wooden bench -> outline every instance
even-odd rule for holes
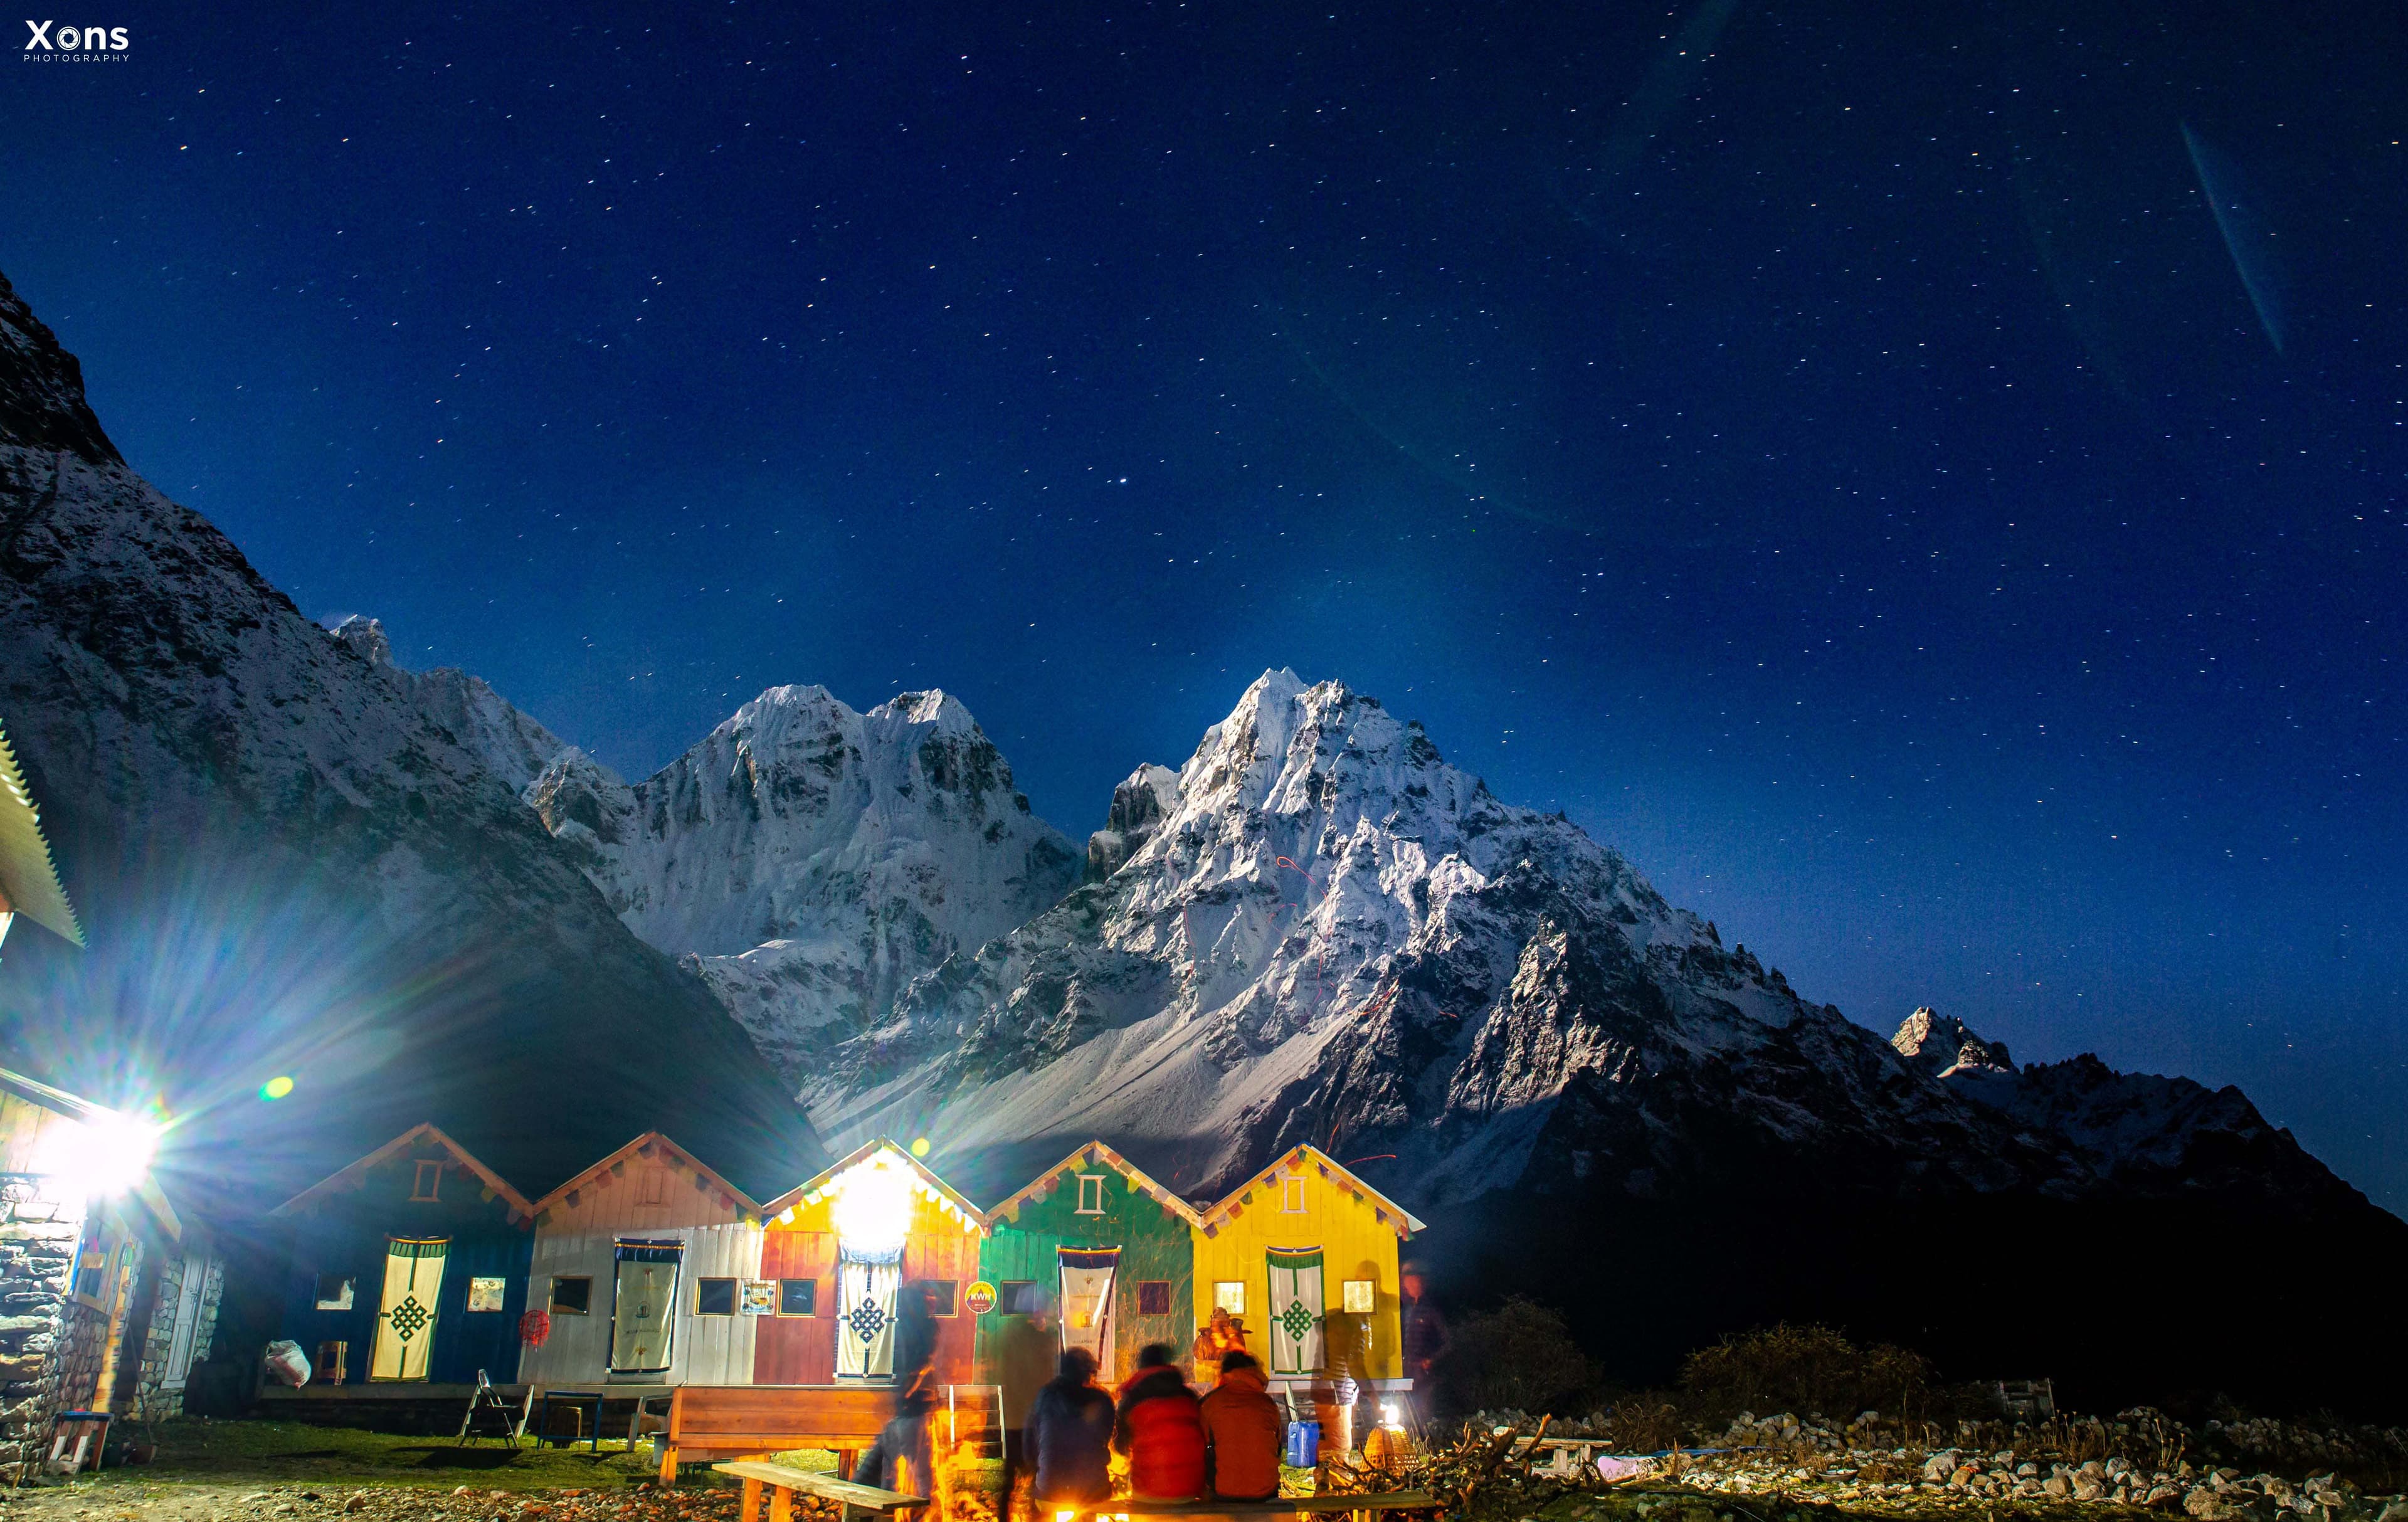
[[[793,1522],[793,1497],[799,1492],[838,1501],[840,1522],[850,1522],[855,1511],[891,1517],[897,1511],[915,1510],[929,1504],[925,1499],[853,1483],[828,1475],[767,1462],[739,1460],[713,1464],[713,1470],[742,1481],[739,1522],[760,1522],[763,1494],[769,1496],[767,1522]]]
[[[680,1464],[726,1458],[750,1458],[789,1450],[822,1449],[837,1452],[840,1475],[849,1475],[853,1457],[869,1446],[893,1415],[893,1393],[889,1388],[786,1386],[687,1386],[675,1389],[660,1453],[659,1483],[673,1486]]]

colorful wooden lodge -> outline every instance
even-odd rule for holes
[[[1275,1386],[1323,1400],[1336,1373],[1351,1373],[1372,1398],[1402,1387],[1398,1248],[1423,1223],[1318,1149],[1297,1146],[1217,1203],[1184,1201],[1101,1141],[1091,1142],[984,1212],[894,1141],[876,1140],[763,1206],[661,1133],[640,1136],[531,1204],[432,1126],[422,1126],[279,1208],[294,1225],[286,1335],[314,1356],[316,1382],[467,1384],[480,1369],[496,1385],[676,1395],[664,1443],[664,1465],[802,1446],[859,1451],[888,1416],[898,1292],[926,1285],[937,1321],[937,1376],[1015,1426],[1067,1344],[1094,1349],[1107,1381],[1127,1377],[1143,1344],[1168,1342],[1184,1356],[1217,1307],[1242,1321]]]
[[[658,1131],[637,1138],[536,1202],[531,1269],[535,1307],[545,1312],[542,1341],[528,1339],[517,1363],[517,1380],[548,1386],[601,1381],[659,1385],[750,1383],[752,1372],[758,1315],[745,1313],[744,1290],[760,1274],[760,1208],[738,1189]]]
[[[1360,1352],[1363,1369],[1354,1376],[1372,1392],[1409,1390],[1402,1361],[1399,1245],[1425,1225],[1317,1148],[1299,1145],[1202,1213],[1196,1243],[1195,1314],[1200,1323],[1218,1306],[1245,1321],[1253,1348],[1275,1386],[1319,1387],[1330,1364],[1328,1339],[1344,1337]]]
[[[276,1396],[324,1399],[334,1390],[364,1385],[473,1385],[480,1370],[495,1385],[516,1382],[536,1211],[531,1202],[437,1127],[423,1123],[271,1211],[289,1228],[283,1337],[298,1343],[312,1368],[308,1386]]]
[[[892,1375],[894,1310],[899,1285],[924,1282],[936,1287],[937,1370],[943,1384],[973,1383],[975,1317],[964,1302],[977,1270],[984,1214],[896,1143],[874,1141],[765,1207],[760,1277],[777,1284],[781,1314],[763,1323],[752,1377],[755,1384],[808,1386],[882,1383]]]
[[[1098,1140],[1072,1154],[988,1212],[988,1233],[980,1256],[981,1299],[992,1293],[993,1303],[978,1319],[977,1361],[987,1381],[999,1386],[1008,1426],[1020,1426],[1038,1388],[1051,1377],[1066,1345],[1083,1345],[1097,1356],[1100,1378],[1111,1383],[1133,1373],[1139,1350],[1149,1343],[1168,1343],[1186,1354],[1197,1332],[1194,1288],[1195,1240],[1203,1224],[1197,1211]]]

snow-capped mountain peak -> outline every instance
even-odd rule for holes
[[[1004,759],[960,699],[939,690],[906,693],[860,713],[817,684],[767,688],[658,773],[633,787],[580,752],[558,755],[526,791],[550,830],[580,852],[589,876],[628,925],[655,947],[695,958],[695,965],[777,1068],[794,1079],[826,1042],[870,1021],[912,977],[1029,919],[1054,903],[1077,877],[1078,859],[1067,839],[1031,812]]]

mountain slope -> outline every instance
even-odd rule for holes
[[[87,1091],[123,1098],[161,1092],[185,1116],[167,1155],[190,1162],[190,1187],[261,1199],[421,1119],[435,1119],[521,1186],[539,1189],[652,1125],[667,1130],[749,1188],[789,1178],[819,1156],[815,1142],[700,985],[622,927],[515,793],[518,781],[466,710],[453,728],[417,680],[302,616],[206,519],[165,499],[125,466],[85,404],[75,362],[0,280],[0,712],[32,779],[92,944],[82,955],[31,936],[10,943],[0,996],[16,1060]],[[272,1107],[247,1096],[277,1072],[297,1079],[294,1098]]]
[[[1045,915],[921,979],[877,1028],[848,1041],[805,1091],[816,1124],[832,1140],[905,1127],[932,1136],[961,1166],[1004,1168],[1090,1131],[1110,1136],[1183,1189],[1209,1192],[1302,1140],[1377,1157],[1401,1199],[1432,1212],[1513,1188],[1667,1199],[1795,1169],[1842,1193],[1884,1199],[2022,1190],[2055,1199],[2170,1186],[2211,1154],[2256,1162],[2228,1165],[2233,1182],[2304,1199],[2356,1196],[2239,1098],[2073,1066],[2017,1073],[1962,1027],[1935,1032],[1927,1011],[1892,1042],[1805,998],[1698,917],[1667,904],[1623,859],[1562,818],[1504,804],[1372,698],[1277,670],[1257,680],[1178,772],[1144,768],[1117,790],[1106,828],[1090,840],[1087,883]]]
[[[1918,1011],[1889,1041],[1810,1001],[1562,818],[1503,804],[1369,697],[1268,672],[1176,773],[1142,768],[1118,790],[1081,887],[1035,921],[918,979],[886,1018],[838,1046],[804,1091],[832,1145],[876,1131],[929,1136],[932,1164],[978,1192],[1007,1189],[1084,1137],[1100,1133],[1183,1193],[1211,1195],[1300,1141],[1320,1142],[1434,1224],[1412,1249],[1458,1304],[1521,1293],[1564,1307],[1584,1347],[1621,1381],[1666,1381],[1688,1351],[1755,1325],[1812,1320],[1923,1348],[1957,1377],[2053,1375],[2064,1399],[2094,1410],[2220,1391],[2268,1406],[2397,1412],[2403,1402],[2383,1371],[2408,1349],[2389,1268],[2408,1247],[2408,1226],[2370,1204],[2230,1090],[2110,1070],[2093,1058],[2024,1069],[1958,1023]]]
[[[796,1084],[836,1041],[860,1028],[915,976],[1041,913],[1076,880],[1080,862],[1067,839],[1031,812],[1004,759],[960,701],[941,692],[907,693],[861,714],[815,685],[768,689],[654,776],[633,787],[579,751],[557,755],[525,795],[625,922],[652,945],[689,959],[786,1081]]]
[[[355,614],[334,626],[333,636],[375,667],[391,671],[424,716],[452,737],[513,790],[524,789],[566,745],[537,721],[507,701],[486,681],[452,667],[419,672],[398,667],[380,621]]]

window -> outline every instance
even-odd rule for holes
[[[1283,1197],[1281,1211],[1286,1213],[1300,1213],[1306,1211],[1304,1189],[1306,1180],[1299,1174],[1288,1174],[1283,1178]]]
[[[816,1279],[803,1278],[799,1279],[783,1279],[779,1282],[779,1299],[777,1314],[782,1316],[812,1316],[816,1314]]]
[[[469,1280],[466,1310],[470,1313],[493,1312],[497,1313],[503,1309],[507,1280],[498,1276],[475,1276]]]
[[[588,1276],[555,1277],[552,1280],[549,1308],[552,1314],[590,1314],[592,1281]]]
[[[953,1281],[928,1281],[931,1297],[931,1314],[941,1317],[953,1317],[958,1314],[958,1284]]]
[[[1168,1281],[1140,1281],[1137,1285],[1138,1314],[1147,1315],[1166,1315],[1171,1313],[1171,1284]]]
[[[1079,1194],[1076,1213],[1090,1214],[1100,1214],[1104,1213],[1104,1176],[1097,1174],[1080,1174],[1078,1178]]]
[[[83,1240],[77,1256],[71,1288],[74,1299],[95,1309],[110,1310],[122,1279],[130,1269],[136,1246],[134,1240],[112,1229],[95,1229]]]
[[[1372,1280],[1349,1280],[1342,1283],[1342,1310],[1350,1314],[1370,1314],[1376,1310],[1376,1286]]]
[[[439,1184],[444,1165],[440,1160],[420,1160],[415,1163],[415,1170],[411,1194],[409,1198],[412,1202],[437,1202]]]
[[[341,1385],[347,1381],[347,1341],[328,1341],[318,1343],[310,1379],[311,1384]]]
[[[1233,1316],[1242,1315],[1245,1311],[1244,1285],[1242,1281],[1220,1281],[1213,1284],[1213,1303],[1216,1308],[1226,1312]]]
[[[316,1275],[315,1309],[322,1311],[350,1311],[354,1306],[354,1279],[350,1275],[322,1271]]]
[[[733,1278],[704,1277],[696,1280],[695,1314],[706,1316],[728,1316],[736,1314],[737,1289],[738,1281]]]
[[[635,1202],[639,1205],[664,1205],[667,1203],[667,1177],[666,1169],[657,1166],[639,1169],[636,1182]]]
[[[1045,1307],[1041,1286],[1037,1281],[1005,1281],[1000,1284],[997,1309],[1003,1314],[1039,1314]]]

